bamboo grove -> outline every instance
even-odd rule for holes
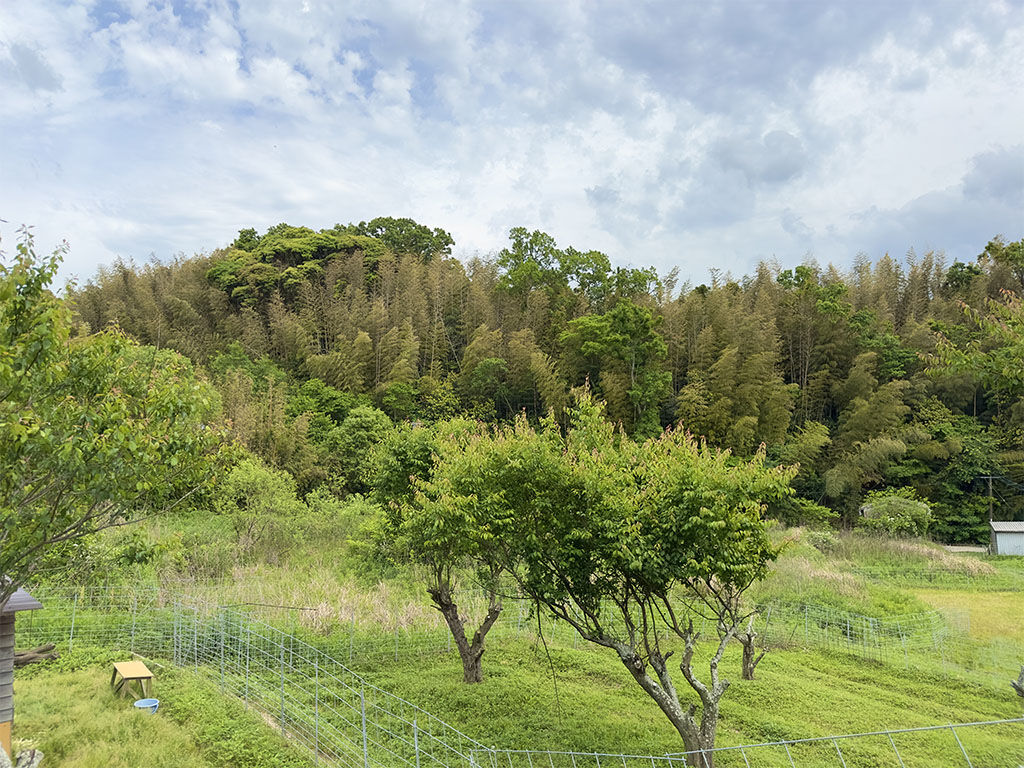
[[[1024,477],[1024,330],[1019,299],[1024,292],[1024,241],[991,240],[974,259],[949,263],[941,253],[855,258],[849,269],[807,262],[789,270],[767,262],[741,278],[713,270],[708,282],[694,285],[672,272],[614,267],[603,252],[562,248],[545,233],[514,228],[500,253],[462,262],[452,256],[452,236],[407,219],[384,218],[317,231],[280,223],[263,234],[244,229],[230,246],[202,255],[140,266],[119,262],[71,293],[79,335],[115,324],[142,343],[176,350],[196,362],[219,391],[223,416],[237,441],[268,463],[291,474],[304,494],[323,487],[340,494],[367,492],[365,457],[397,424],[425,424],[459,415],[487,422],[509,422],[521,413],[533,421],[565,411],[573,388],[585,385],[606,404],[606,414],[638,439],[676,425],[739,457],[753,456],[764,443],[769,462],[798,466],[796,497],[768,512],[788,523],[855,524],[865,499],[891,488],[930,505],[932,535],[952,543],[984,540],[989,516],[1019,518]]]

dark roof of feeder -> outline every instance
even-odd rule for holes
[[[43,607],[41,603],[29,594],[26,590],[19,588],[8,600],[0,610],[0,614],[7,614],[20,611],[41,609]]]

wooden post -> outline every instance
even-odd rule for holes
[[[11,740],[14,709],[13,698],[13,674],[15,635],[14,631],[15,617],[14,613],[0,614],[0,745],[7,753],[13,757]]]

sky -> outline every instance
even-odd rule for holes
[[[788,267],[808,259],[848,266],[855,257],[943,250],[948,260],[971,260],[992,237],[1024,238],[1024,0],[840,0],[703,2],[595,0],[478,2],[265,0],[151,2],[0,1],[0,249],[11,252],[20,225],[32,225],[38,251],[50,251],[63,239],[71,246],[62,275],[88,280],[100,264],[205,253],[228,244],[242,227],[263,230],[282,221],[316,229],[383,216],[405,216],[452,233],[460,258],[495,253],[515,226],[544,230],[562,246],[603,250],[616,265],[678,267],[682,278],[701,282],[712,267],[742,276],[766,258]]]

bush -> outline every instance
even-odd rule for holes
[[[912,488],[889,489],[869,493],[861,509],[861,517],[858,523],[858,527],[877,533],[900,538],[922,537],[926,535],[932,520],[932,513],[929,504],[918,496]]]
[[[214,502],[214,510],[230,519],[236,532],[239,550],[243,556],[252,555],[259,549],[264,556],[275,559],[282,555],[289,545],[289,536],[296,518],[302,518],[307,510],[306,505],[298,499],[295,480],[286,472],[265,466],[258,459],[244,459],[231,470],[217,489]]]
[[[839,538],[834,532],[825,530],[809,530],[805,532],[803,537],[806,542],[820,552],[827,555],[835,552],[839,546]]]

